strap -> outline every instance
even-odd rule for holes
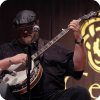
[[[38,50],[39,50],[44,46],[44,42],[43,39],[39,38],[38,45]]]
[[[38,44],[38,50],[40,50],[44,45],[44,40],[40,38],[39,37]],[[40,60],[43,56],[43,53],[40,57]]]

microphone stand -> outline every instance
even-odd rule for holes
[[[35,33],[33,38],[28,44],[28,63],[27,67],[28,65],[27,72],[27,100],[30,100],[31,95],[30,86],[30,78],[31,64],[31,47],[34,46],[35,43],[38,38],[39,34],[38,36],[38,30],[40,29],[39,26],[35,25],[33,29]]]
[[[31,65],[31,48],[33,43],[31,42],[29,42],[28,45],[28,60],[27,67],[28,65],[27,70],[27,100],[30,100],[31,95],[30,86],[30,77]]]
[[[27,100],[30,100],[30,96],[31,98],[30,94],[31,96],[30,91],[30,76],[31,64],[31,43],[29,43],[28,46],[28,62],[27,66],[28,64],[27,71]]]

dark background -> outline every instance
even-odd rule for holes
[[[50,40],[56,36],[56,35],[62,31],[62,28],[67,28],[69,23],[74,19],[79,19],[77,18],[84,16],[82,15],[87,14],[91,11],[98,11],[100,8],[99,4],[96,2],[92,0],[7,0],[1,5],[0,10],[0,44],[7,42],[10,42],[14,37],[15,39],[15,33],[13,27],[13,20],[15,16],[19,11],[27,9],[28,10],[32,10],[36,13],[37,17],[38,20],[39,18],[40,28],[40,37],[43,38]],[[61,43],[72,50],[74,50],[74,45],[73,47],[74,41],[72,31],[71,31],[61,39],[60,40]],[[82,23],[81,21],[80,25]]]
[[[38,20],[39,18],[40,32],[40,37],[46,39],[50,40],[52,39],[58,34],[62,31],[62,28],[67,28],[69,23],[74,19],[77,19],[81,17],[85,14],[87,14],[92,11],[99,11],[100,9],[100,7],[98,3],[92,0],[7,0],[1,5],[0,10],[0,45],[4,43],[12,41],[13,37],[14,39],[16,35],[13,28],[13,20],[15,16],[19,11],[24,10],[33,10],[36,14]],[[83,75],[82,79],[78,82],[76,81],[72,78],[71,77],[66,85],[69,87],[76,84],[85,86],[88,90],[89,88],[89,86],[93,83],[95,83],[95,79],[99,80],[99,77],[94,77],[95,75],[94,71],[90,68],[88,64],[87,65],[87,69],[84,71],[87,72],[89,75],[89,77],[87,77]],[[59,40],[59,42],[63,44],[66,48],[67,47],[73,51],[74,51],[74,40],[72,31],[70,30],[64,37]],[[100,93],[100,88],[99,91],[97,89],[94,93],[96,94],[93,96],[98,97]],[[84,21],[81,21],[80,24],[81,25]],[[100,81],[98,83],[99,85]],[[96,75],[97,76],[98,76],[98,74]]]

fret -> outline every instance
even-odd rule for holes
[[[44,50],[42,47],[39,51],[39,52],[43,52]]]
[[[45,50],[51,46],[45,45]]]
[[[37,51],[37,56],[41,54],[41,52],[39,51]]]
[[[54,39],[58,40],[60,37],[61,36],[58,36]]]
[[[46,46],[47,47],[51,46],[47,43]]]
[[[41,50],[42,53],[44,50],[43,46],[40,50]]]
[[[46,45],[42,48],[45,50],[46,49]]]
[[[50,47],[53,43],[54,42],[49,41],[48,45],[49,43]]]
[[[60,39],[63,35],[64,34],[63,31],[59,34],[58,38],[59,37]]]
[[[53,41],[49,41],[52,43],[53,45]]]
[[[61,37],[61,34],[59,34],[58,33],[57,38]]]
[[[53,40],[53,43],[55,43],[56,39],[55,37]]]
[[[61,32],[61,36],[65,34],[66,30],[64,30]]]

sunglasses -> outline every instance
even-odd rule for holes
[[[33,32],[34,31],[33,28],[35,26],[31,25],[26,26],[24,27],[25,26],[21,27],[17,27],[16,30],[19,32],[25,32],[23,31]]]

